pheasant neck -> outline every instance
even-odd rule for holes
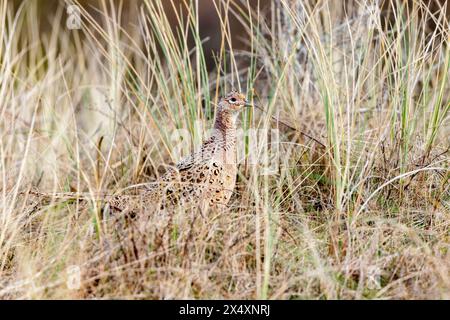
[[[236,119],[237,115],[230,112],[222,111],[216,115],[214,130],[214,134],[217,141],[220,141],[220,145],[222,149],[220,155],[222,157],[221,161],[225,164],[235,166],[236,164]]]
[[[226,111],[221,111],[217,113],[215,121],[214,128],[217,132],[217,134],[221,134],[222,135],[226,138],[230,138],[235,139],[236,133],[236,115],[230,112]]]

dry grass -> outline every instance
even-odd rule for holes
[[[179,19],[183,28],[171,27],[158,1],[145,1],[131,31],[120,29],[120,7],[103,0],[102,21],[84,17],[81,31],[66,30],[62,7],[51,19],[52,30],[46,34],[38,33],[37,1],[25,1],[16,13],[5,0],[0,5],[0,87],[0,298],[94,298],[359,299],[450,299],[449,254],[450,188],[449,178],[449,26],[444,8],[433,16],[419,0],[414,7],[396,9],[389,26],[383,25],[377,7],[355,6],[347,19],[335,1],[274,2],[269,18],[229,2],[216,3],[222,17],[222,48],[217,57],[217,71],[207,72],[199,34],[195,2],[189,8],[190,16]],[[109,215],[100,195],[124,192],[124,188],[157,179],[162,164],[178,161],[180,132],[187,132],[191,138],[181,149],[185,153],[200,142],[211,122],[218,96],[233,86],[248,92],[248,97],[265,110],[253,109],[241,115],[242,128],[278,129],[280,157],[275,160],[279,168],[271,175],[261,175],[260,167],[241,162],[235,196],[226,212],[209,212],[205,218],[195,212],[178,212],[172,216],[149,212],[146,219]],[[233,51],[227,30],[229,15],[238,15],[250,49],[246,52]],[[423,17],[434,20],[437,28],[427,31]],[[243,140],[243,155],[253,137]],[[189,37],[196,43],[195,50],[188,50]],[[78,269],[80,273],[80,287],[76,287]],[[300,132],[308,134],[321,142],[312,140]]]

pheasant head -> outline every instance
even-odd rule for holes
[[[233,90],[229,93],[223,97],[221,99],[218,104],[215,123],[215,128],[222,130],[235,129],[236,125],[236,120],[239,113],[244,107],[249,105],[245,95],[239,92]]]

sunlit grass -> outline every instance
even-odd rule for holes
[[[215,57],[216,67],[208,69],[206,58],[200,33],[197,1],[182,1],[183,15],[177,6],[161,0],[143,1],[130,29],[121,24],[123,6],[102,0],[97,17],[82,9],[83,22],[81,30],[67,30],[63,6],[51,18],[51,31],[39,33],[38,1],[24,1],[15,11],[7,1],[0,2],[0,137],[1,214],[0,219],[0,298],[123,298],[330,299],[449,298],[449,224],[450,213],[449,166],[449,27],[444,8],[434,15],[419,1],[412,8],[397,7],[389,23],[375,7],[360,5],[344,19],[339,4],[326,1],[281,1],[263,10],[230,1],[216,1],[215,6],[220,15],[220,48]],[[165,169],[201,143],[210,128],[219,96],[233,88],[243,90],[257,107],[243,113],[239,123],[243,129],[278,130],[276,170],[267,176],[251,163],[253,135],[243,136],[241,145],[247,158],[240,164],[236,191],[226,212],[209,212],[207,216],[181,210],[171,217],[148,211],[145,219],[136,221],[124,216],[110,216],[103,201],[111,194],[134,192],[132,187],[156,180]],[[229,25],[231,16],[237,16],[248,50],[235,51]],[[73,265],[80,269],[80,287],[72,288],[69,284]],[[167,8],[174,9],[176,24],[167,16]],[[427,18],[434,21],[435,29],[426,28]]]

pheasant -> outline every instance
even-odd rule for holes
[[[230,199],[236,182],[237,169],[236,156],[236,125],[238,114],[244,107],[249,105],[243,94],[233,90],[221,99],[218,104],[212,135],[206,140],[198,150],[180,161],[175,167],[170,169],[158,180],[141,193],[141,205],[145,209],[152,206],[160,210],[169,210],[178,206],[186,208],[192,206],[199,207],[203,212],[211,207],[220,208],[226,206]],[[131,208],[124,197],[118,196],[111,201],[110,205],[123,211]]]

